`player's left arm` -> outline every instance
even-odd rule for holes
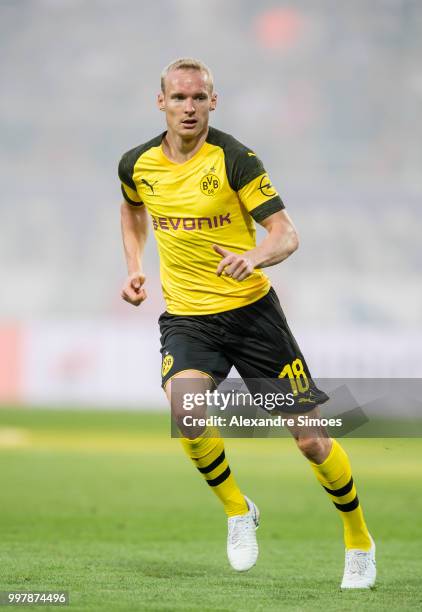
[[[217,245],[213,245],[214,250],[222,257],[216,272],[219,277],[224,272],[224,274],[231,277],[236,280],[241,281],[245,279],[253,273],[254,269],[268,267],[280,263],[292,254],[299,246],[298,236],[295,228],[289,216],[285,210],[279,210],[259,222],[266,229],[267,234],[260,244],[254,248],[242,254],[237,254],[229,251]]]

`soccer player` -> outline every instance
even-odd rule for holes
[[[181,430],[183,447],[195,466],[221,501],[228,518],[227,554],[234,570],[246,571],[254,565],[259,554],[255,531],[259,522],[259,509],[240,489],[229,467],[222,440],[217,429],[184,427],[183,418],[186,413],[172,389],[175,380],[183,378],[193,392],[215,389],[234,365],[242,378],[276,379],[285,376],[301,381],[304,401],[294,405],[294,412],[319,417],[318,405],[329,399],[314,384],[303,356],[288,326],[277,297],[262,269],[282,262],[298,248],[297,234],[283,203],[256,153],[226,133],[209,126],[209,113],[217,107],[211,70],[197,59],[185,58],[173,62],[162,71],[158,106],[165,114],[167,129],[162,134],[124,154],[118,167],[124,201],[121,207],[122,233],[128,273],[121,297],[137,307],[147,298],[142,259],[150,215],[159,250],[161,279],[167,310],[160,317],[163,387],[170,403],[173,417]],[[293,427],[292,433],[299,449],[308,460],[318,480],[333,502],[343,521],[346,556],[342,588],[371,588],[375,582],[375,545],[366,526],[347,454],[339,444],[318,427],[305,428]],[[256,246],[255,221],[265,228],[267,236]],[[205,414],[205,409],[197,406],[195,415]]]

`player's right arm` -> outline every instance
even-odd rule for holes
[[[124,250],[127,265],[128,277],[122,289],[121,295],[123,299],[134,306],[138,306],[146,299],[147,295],[143,286],[145,282],[146,278],[143,272],[142,259],[148,231],[148,221],[145,206],[131,206],[126,200],[121,203],[121,226]]]

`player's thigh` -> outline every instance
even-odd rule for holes
[[[210,376],[200,371],[193,369],[181,371],[168,380],[164,386],[164,390],[167,398],[172,408],[174,415],[177,416],[188,410],[200,415],[206,414],[206,406],[205,402],[199,401],[194,396],[204,395],[207,390],[211,390],[215,388],[215,382]]]

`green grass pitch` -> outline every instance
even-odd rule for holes
[[[260,506],[262,517],[259,533],[260,557],[257,566],[246,574],[237,574],[229,567],[225,554],[226,520],[218,501],[184,455],[177,440],[170,440],[168,416],[163,414],[2,409],[0,415],[0,590],[69,590],[71,603],[68,610],[189,611],[354,611],[413,610],[422,608],[421,578],[422,502],[422,439],[388,439],[344,440],[368,522],[378,546],[378,581],[376,589],[366,592],[340,592],[339,585],[343,568],[343,549],[340,518],[290,439],[248,440],[227,440],[226,447],[231,467],[244,492]]]

